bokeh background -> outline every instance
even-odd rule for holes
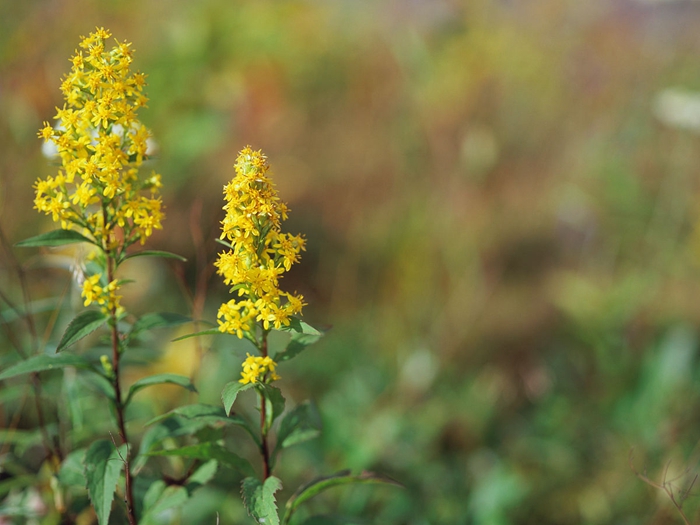
[[[81,36],[102,25],[134,45],[136,67],[148,75],[149,107],[139,115],[152,130],[159,149],[151,166],[163,175],[167,221],[148,246],[186,255],[188,263],[134,262],[124,270],[139,282],[125,301],[136,312],[165,309],[212,320],[227,291],[210,270],[216,255],[223,186],[232,176],[236,152],[248,144],[267,153],[282,197],[293,209],[285,229],[306,234],[309,248],[283,285],[306,296],[305,321],[332,328],[323,341],[281,370],[281,386],[294,402],[310,397],[317,402],[325,426],[323,438],[286,454],[279,470],[288,496],[299,482],[346,467],[384,472],[407,488],[341,489],[313,500],[314,509],[358,516],[358,523],[409,524],[657,524],[682,522],[666,496],[635,477],[628,458],[655,482],[672,481],[677,490],[689,487],[698,469],[700,366],[697,355],[700,317],[700,32],[700,3],[694,1],[430,0],[123,1],[1,0],[0,5],[0,225],[11,243],[53,227],[32,209],[32,181],[54,172],[35,133],[61,103],[59,83]],[[233,379],[246,348],[224,339],[174,343],[168,333],[133,371],[172,371],[198,377],[202,401],[216,404],[222,384]],[[235,478],[223,478],[198,494],[177,519],[184,523],[245,522]],[[62,293],[70,279],[66,252],[46,255],[15,250],[40,298]],[[167,390],[149,401],[156,412],[183,400]],[[691,490],[684,507],[691,518],[700,505],[700,485]],[[5,287],[12,289],[10,256],[3,254]]]

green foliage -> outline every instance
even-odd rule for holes
[[[67,367],[75,367],[85,369],[91,369],[91,363],[82,356],[66,354],[49,355],[43,354],[31,357],[14,365],[9,367],[0,374],[0,380],[6,380],[21,375],[50,370],[58,370]]]
[[[126,444],[118,448],[109,440],[99,440],[92,443],[85,454],[85,475],[88,493],[96,511],[100,525],[106,525],[109,520],[116,486],[121,472],[125,464],[125,456],[128,452]]]
[[[280,450],[315,438],[319,436],[321,431],[321,424],[320,417],[314,404],[309,401],[305,401],[297,406],[286,414],[281,421],[277,435],[277,440],[274,454],[276,455]]]
[[[139,522],[144,525],[154,525],[161,522],[160,516],[170,510],[178,508],[185,504],[195,491],[210,481],[214,476],[218,467],[217,461],[212,460],[205,463],[193,472],[193,474],[187,478],[186,483],[182,486],[167,486],[165,482],[161,480],[156,481],[151,484],[144,497],[143,507],[146,511]]]
[[[196,445],[186,446],[174,449],[167,449],[149,452],[149,455],[168,456],[178,456],[201,460],[215,460],[224,465],[241,473],[246,476],[254,476],[254,471],[250,463],[246,460],[228,450],[220,444],[212,442],[203,442]]]
[[[129,337],[133,337],[143,331],[151,330],[159,328],[167,328],[176,326],[193,321],[189,317],[174,313],[166,312],[159,312],[155,313],[149,313],[142,316],[134,323],[129,333]]]
[[[109,318],[103,312],[96,310],[85,310],[79,314],[71,321],[59,343],[57,349],[58,352],[72,345],[93,332],[105,324]]]
[[[354,484],[387,484],[402,487],[401,484],[387,477],[370,472],[364,472],[354,475],[348,470],[337,473],[331,476],[318,478],[300,487],[290,498],[286,503],[283,523],[287,524],[298,507],[300,505],[321,492],[333,487]]]
[[[124,406],[128,405],[135,393],[144,388],[155,385],[162,384],[172,384],[180,386],[192,392],[196,393],[197,391],[190,379],[186,377],[168,373],[158,374],[146,377],[135,382],[130,388],[124,402]]]
[[[18,247],[52,247],[75,243],[84,242],[95,244],[94,241],[76,231],[72,230],[58,229],[21,241],[14,245]]]
[[[231,409],[239,393],[250,389],[256,385],[253,383],[244,384],[237,381],[233,381],[226,384],[222,392],[221,398],[227,415],[231,414]]]
[[[126,255],[119,259],[119,263],[138,257],[156,257],[169,259],[173,259],[177,260],[181,262],[185,262],[188,260],[180,255],[166,251],[158,250],[143,250]]]
[[[263,482],[254,477],[248,477],[243,480],[241,487],[241,492],[244,504],[249,514],[259,523],[264,523],[272,525],[279,525],[280,521],[277,510],[276,500],[274,494],[283,487],[279,478],[269,477]]]

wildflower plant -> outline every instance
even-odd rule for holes
[[[294,358],[324,334],[299,318],[306,303],[302,295],[283,290],[280,282],[305,250],[305,238],[281,231],[290,210],[277,194],[264,153],[245,147],[235,162],[235,177],[224,187],[225,213],[219,242],[226,247],[214,264],[232,296],[218,308],[218,327],[184,337],[214,334],[247,341],[252,347],[221,393],[222,407],[198,403],[181,406],[148,422],[136,441],[128,410],[136,393],[146,387],[167,382],[197,392],[190,378],[168,373],[146,376],[123,388],[124,355],[135,346],[146,331],[192,321],[185,316],[169,313],[150,313],[137,317],[126,311],[121,291],[128,281],[118,276],[121,263],[135,256],[182,257],[163,251],[129,249],[135,244],[142,245],[163,222],[160,175],[153,172],[144,177],[140,173],[149,152],[150,131],[138,120],[137,111],[146,105],[144,74],[131,72],[133,51],[127,42],[109,46],[110,33],[101,27],[82,40],[72,60],[72,69],[62,82],[63,106],[57,109],[55,125],[45,123],[38,135],[55,146],[60,164],[57,173],[35,182],[35,208],[50,217],[61,227],[17,244],[26,247],[50,247],[83,242],[93,247],[79,274],[83,311],[74,316],[54,349],[35,348],[33,357],[18,348],[20,361],[0,372],[0,382],[28,374],[34,384],[38,418],[50,483],[36,483],[50,488],[54,510],[51,523],[90,522],[86,512],[95,514],[100,525],[122,518],[131,525],[164,523],[163,514],[183,505],[197,488],[212,480],[219,468],[231,468],[242,478],[241,492],[246,510],[257,522],[271,525],[290,524],[300,504],[327,488],[352,483],[394,483],[387,478],[368,472],[354,475],[347,471],[310,481],[289,497],[280,520],[275,496],[283,484],[273,473],[281,453],[288,447],[318,437],[322,426],[315,406],[307,401],[287,410],[284,394],[274,383],[281,379],[277,366]],[[40,386],[42,377],[68,368],[79,370],[100,393],[112,419],[94,416],[93,434],[56,432],[45,420]],[[224,432],[233,425],[244,428],[260,454],[259,468],[228,448]],[[108,354],[76,353],[73,345],[95,331],[106,328]],[[232,409],[240,392],[254,389],[260,418],[256,424]],[[288,335],[284,347],[271,348],[268,337],[274,330]],[[157,460],[180,472],[176,477],[146,467]],[[81,506],[86,488],[91,506]]]
[[[181,257],[166,252],[154,251],[126,252],[135,243],[143,244],[161,225],[163,214],[159,191],[161,184],[160,176],[154,172],[143,178],[139,171],[148,154],[150,132],[138,119],[136,112],[148,102],[144,94],[145,74],[131,72],[133,52],[129,43],[117,41],[111,48],[109,31],[99,28],[82,40],[72,60],[72,68],[61,84],[64,102],[57,110],[54,126],[46,122],[38,135],[55,146],[60,163],[57,173],[35,182],[35,208],[49,216],[60,228],[19,243],[23,247],[54,246],[82,242],[92,247],[88,260],[80,262],[83,305],[86,309],[74,318],[57,344],[56,356],[44,351],[2,372],[0,380],[27,373],[36,377],[45,370],[73,367],[87,371],[105,394],[105,402],[110,405],[118,437],[108,433],[67,455],[59,435],[44,438],[47,458],[54,471],[56,501],[62,501],[71,484],[61,486],[61,472],[81,457],[84,463],[84,482],[100,523],[108,523],[115,489],[119,483],[125,505],[124,512],[130,525],[137,523],[133,476],[133,445],[127,423],[126,411],[136,392],[147,386],[160,383],[174,383],[195,392],[194,387],[188,378],[171,374],[152,375],[134,383],[127,392],[122,385],[122,356],[144,330],[185,322],[187,318],[170,314],[148,314],[137,319],[129,315],[122,304],[120,291],[126,282],[117,276],[118,266],[133,256]],[[78,341],[103,326],[108,328],[110,353],[101,356],[99,362],[64,351]],[[63,505],[57,506],[64,519],[71,519],[69,510]]]

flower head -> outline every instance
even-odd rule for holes
[[[235,334],[240,338],[247,336],[253,340],[256,322],[260,323],[265,331],[290,325],[292,315],[300,314],[304,303],[303,296],[284,292],[279,289],[279,282],[283,275],[292,265],[300,260],[300,252],[305,249],[305,239],[301,236],[281,232],[281,225],[290,210],[279,198],[275,187],[268,174],[269,168],[265,155],[246,146],[239,154],[235,166],[236,175],[224,188],[226,216],[222,222],[221,239],[227,240],[231,247],[227,252],[221,253],[216,263],[217,272],[239,297],[239,301],[231,300],[221,306],[218,314],[220,331]]]
[[[242,365],[242,369],[240,383],[244,384],[260,382],[270,382],[280,379],[275,370],[277,363],[268,356],[253,356],[247,353],[247,357]]]
[[[154,229],[160,229],[163,216],[158,190],[161,181],[155,173],[142,182],[137,175],[138,169],[147,157],[150,132],[137,120],[136,111],[148,101],[143,93],[144,75],[130,71],[133,54],[129,43],[117,43],[111,49],[106,46],[111,33],[103,28],[98,28],[79,43],[80,48],[71,59],[72,67],[60,85],[65,99],[63,106],[57,109],[54,127],[45,121],[39,132],[39,137],[54,144],[61,163],[58,174],[36,182],[35,208],[49,215],[65,229],[77,226],[104,248],[115,243],[114,238],[121,238],[124,247],[138,241],[142,243],[151,236]]]

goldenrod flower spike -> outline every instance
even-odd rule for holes
[[[138,169],[147,156],[150,133],[136,118],[137,109],[146,105],[147,99],[143,93],[145,78],[143,74],[129,71],[133,53],[129,43],[118,43],[109,50],[105,44],[112,34],[103,28],[98,28],[79,43],[80,48],[71,59],[72,69],[60,84],[65,103],[57,109],[55,127],[45,121],[38,134],[41,139],[55,143],[61,164],[58,174],[36,182],[35,208],[50,216],[66,230],[76,226],[106,249],[114,245],[116,236],[122,238],[122,250],[137,241],[143,244],[161,224],[163,218],[162,205],[158,192],[160,177],[154,173],[144,181],[139,180]],[[121,234],[114,233],[117,228],[122,229]]]
[[[273,182],[269,179],[267,159],[261,151],[254,151],[248,146],[240,152],[235,164],[236,177],[224,187],[226,217],[222,222],[222,239],[226,239],[231,245],[231,250],[221,253],[216,263],[217,272],[232,289],[237,291],[238,300],[233,299],[221,305],[218,314],[219,331],[255,340],[258,322],[264,331],[290,325],[292,315],[300,314],[305,303],[302,295],[292,294],[280,290],[279,281],[292,265],[300,260],[300,252],[305,249],[305,240],[300,234],[296,236],[281,232],[281,224],[287,217],[289,209],[279,198]],[[244,370],[244,379],[254,383],[253,377],[258,376]]]

